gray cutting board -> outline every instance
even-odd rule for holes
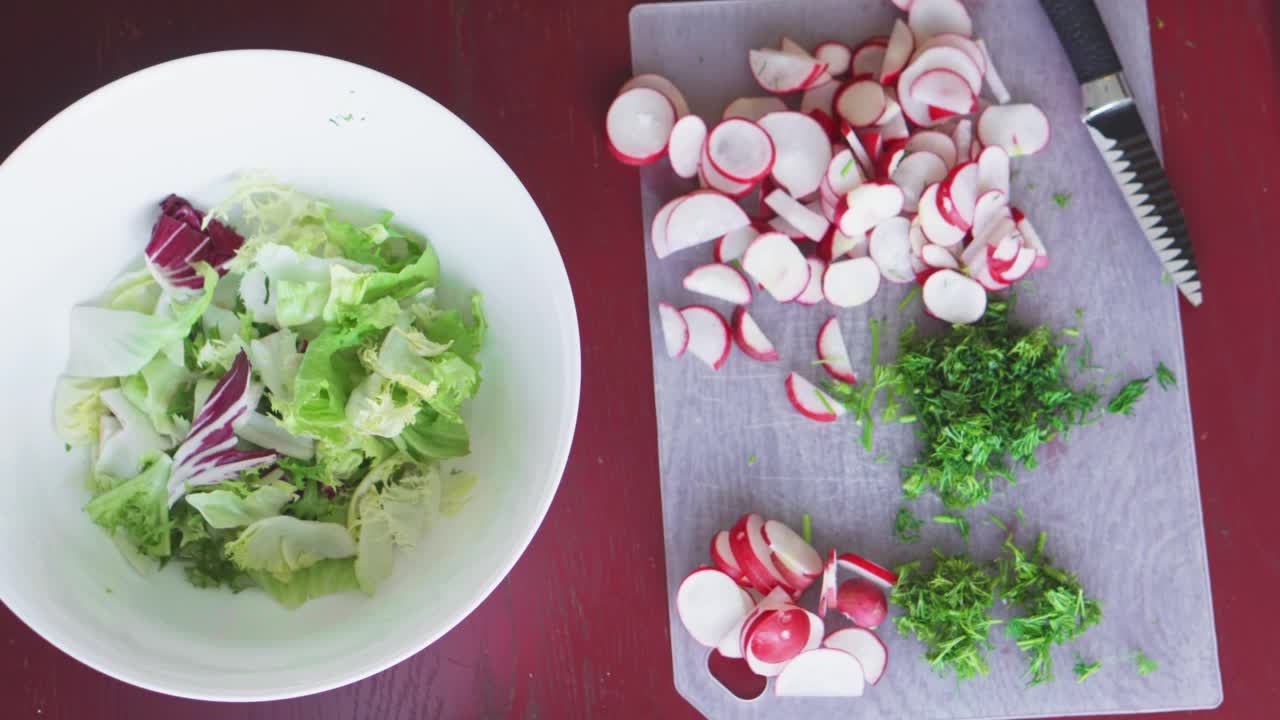
[[[1204,708],[1220,704],[1222,696],[1177,298],[1079,121],[1079,91],[1063,52],[1037,2],[1030,0],[972,0],[976,32],[985,38],[1016,101],[1033,101],[1048,113],[1055,135],[1047,151],[1015,161],[1013,200],[1031,217],[1050,250],[1053,265],[1024,283],[1018,315],[1025,321],[1072,327],[1079,307],[1098,362],[1123,379],[1150,373],[1161,360],[1178,375],[1179,389],[1163,392],[1154,386],[1132,418],[1110,418],[1042,451],[1043,466],[997,496],[987,509],[969,513],[975,527],[969,549],[977,558],[994,555],[1001,531],[983,521],[989,509],[1008,519],[1016,506],[1025,509],[1022,540],[1046,529],[1052,554],[1104,602],[1105,621],[1069,648],[1055,652],[1057,682],[1026,690],[1021,653],[998,633],[990,676],[960,684],[930,672],[918,643],[882,626],[891,661],[885,678],[858,700],[778,699],[771,692],[748,704],[731,697],[705,670],[706,655],[669,612],[676,688],[701,712],[713,718],[800,718],[833,711],[863,718],[1003,718]],[[823,372],[812,364],[815,333],[833,308],[780,305],[759,292],[750,310],[783,354],[781,362],[760,364],[737,351],[718,373],[691,358],[667,359],[655,310],[651,322],[669,599],[684,575],[707,560],[709,538],[749,510],[799,525],[803,511],[812,514],[816,547],[857,551],[890,566],[927,555],[930,544],[952,552],[963,546],[953,528],[930,525],[921,544],[904,546],[891,539],[892,522],[900,497],[896,462],[909,460],[917,448],[909,427],[878,428],[874,447],[892,461],[879,464],[857,444],[854,423],[816,424],[796,414],[786,399],[782,380],[791,369],[817,380]],[[889,30],[895,11],[887,0],[730,1],[640,5],[630,14],[634,71],[663,73],[683,89],[695,111],[710,121],[736,96],[762,94],[747,70],[748,48],[775,45],[784,33],[810,46],[829,38],[854,43]],[[1137,0],[1098,0],[1149,128],[1158,131],[1146,4]],[[920,305],[897,311],[907,286],[888,286],[869,306],[838,312],[855,368],[864,373],[869,365],[868,318],[887,316],[893,338],[907,322],[923,320]],[[647,248],[650,304],[705,302],[729,316],[732,308],[681,289],[684,272],[712,258],[709,244],[658,261]],[[641,172],[645,227],[662,202],[687,190],[662,163]],[[1074,682],[1072,650],[1105,665],[1083,685]],[[1161,664],[1158,673],[1140,678],[1125,655],[1138,647]],[[1055,206],[1053,192],[1072,192],[1068,208]],[[938,508],[931,499],[917,506],[927,514]]]

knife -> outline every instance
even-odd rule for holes
[[[1065,50],[1082,89],[1085,109],[1083,120],[1144,233],[1168,274],[1193,307],[1202,304],[1201,283],[1184,217],[1126,83],[1117,54],[1093,0],[1040,0]]]

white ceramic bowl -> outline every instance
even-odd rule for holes
[[[0,484],[0,599],[39,634],[76,659],[124,681],[167,694],[226,701],[284,698],[331,689],[385,669],[427,646],[472,611],[510,570],[544,517],[564,468],[576,420],[581,369],[576,314],[565,269],[546,223],[522,184],[487,143],[450,112],[407,85],[364,67],[316,55],[246,50],[191,57],[137,72],[84,98],[47,123],[0,166]],[[84,512],[87,455],[66,452],[51,425],[52,387],[66,360],[68,309],[99,294],[114,276],[139,258],[161,198],[174,191],[206,207],[224,195],[236,173],[265,169],[280,179],[327,198],[397,211],[397,220],[430,236],[440,253],[446,290],[481,289],[491,324],[482,391],[469,407],[474,453],[464,465],[482,478],[473,500],[460,515],[436,525],[411,554],[398,556],[394,577],[371,599],[355,593],[323,598],[289,612],[256,590],[235,595],[190,587],[176,566],[148,579],[135,574]]]

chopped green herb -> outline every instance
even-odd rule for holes
[[[837,381],[828,381],[823,384],[829,394],[848,409],[858,424],[862,426],[862,443],[867,452],[871,450],[874,419],[873,412],[875,400],[880,391],[891,386],[893,379],[892,366],[880,366],[879,361],[880,331],[881,323],[872,317],[870,321],[871,339],[871,382],[856,386]]]
[[[899,507],[895,522],[895,535],[899,542],[908,544],[918,542],[921,538],[920,529],[924,522],[917,517],[904,505]]]
[[[1026,186],[1029,191],[1034,190],[1038,187],[1037,183],[1032,182],[1028,182]]]
[[[1078,322],[1083,322],[1085,311],[1083,308],[1077,308],[1074,310],[1074,314]]]
[[[1000,622],[991,616],[997,579],[982,565],[963,555],[946,556],[934,550],[935,562],[932,570],[924,572],[918,561],[898,567],[899,581],[891,591],[890,600],[905,611],[894,620],[898,633],[905,636],[911,635],[926,646],[925,659],[939,673],[950,667],[960,681],[989,673],[987,653],[990,649],[989,629]]]
[[[884,464],[888,463],[889,459],[887,454],[883,451],[878,451],[872,460],[876,464]]]
[[[806,543],[812,544],[812,520],[809,513],[804,513],[802,517],[802,536]]]
[[[64,443],[64,448],[65,452],[71,452],[73,446],[69,443]]]
[[[1155,376],[1158,384],[1162,389],[1167,390],[1172,387],[1176,387],[1177,383],[1176,378],[1172,371],[1160,362],[1157,367]]]
[[[1134,652],[1134,661],[1136,669],[1139,675],[1144,676],[1149,675],[1158,670],[1159,664],[1146,655],[1143,650],[1139,649]]]
[[[113,593],[113,589],[110,587],[105,587],[104,589],[106,593]]]
[[[958,530],[963,540],[968,543],[969,535],[969,523],[964,517],[953,515],[941,514],[943,515],[937,515],[932,518],[935,523],[944,524],[955,526]]]
[[[1111,400],[1107,405],[1106,410],[1112,414],[1122,414],[1128,416],[1132,416],[1135,403],[1145,394],[1150,377],[1134,379],[1125,385]]]
[[[1099,670],[1102,666],[1102,661],[1096,661],[1092,663],[1085,663],[1083,659],[1076,655],[1076,661],[1073,668],[1078,683],[1082,683],[1090,676]]]
[[[1005,522],[998,517],[994,514],[989,514],[989,521],[996,526],[1007,533],[1009,530]]]
[[[840,357],[821,358],[811,361],[811,365],[817,366],[818,365],[828,365],[843,361],[847,361],[847,357],[843,356],[838,356]]]
[[[1061,208],[1067,208],[1070,203],[1072,197],[1072,193],[1053,193],[1053,201]]]
[[[850,170],[854,167],[855,161],[854,159],[850,159],[841,171],[841,177],[847,177]]]
[[[1172,285],[1172,278],[1167,270],[1162,270],[1161,276],[1160,280],[1162,285]]]
[[[1165,26],[1164,22],[1160,16],[1155,16],[1156,26],[1156,30],[1163,30]]]
[[[900,312],[905,310],[921,295],[922,289],[920,286],[916,286],[899,302],[897,307]]]
[[[1015,508],[1015,514],[1019,521],[1025,522],[1025,516],[1022,508],[1020,506]]]
[[[1065,328],[1061,330],[1062,334],[1069,337],[1079,337],[1079,330],[1075,328]]]
[[[754,466],[758,460],[758,456],[752,453],[747,460],[748,466]]]

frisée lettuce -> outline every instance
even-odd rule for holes
[[[442,268],[430,241],[392,223],[390,213],[366,225],[338,215],[327,203],[268,178],[247,177],[226,200],[205,214],[177,195],[164,198],[143,254],[144,267],[121,275],[95,303],[72,308],[69,365],[54,391],[55,426],[67,445],[87,447],[92,457],[86,515],[141,573],[175,562],[195,587],[240,590],[257,587],[290,609],[318,596],[355,590],[371,594],[393,574],[396,548],[413,548],[435,517],[458,511],[476,480],[441,465],[471,452],[463,408],[481,387],[480,353],[487,329],[481,297],[474,293],[465,309],[445,307],[436,293]]]

